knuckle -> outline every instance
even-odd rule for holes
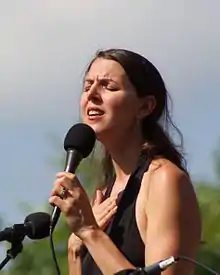
[[[76,179],[76,178],[75,174],[71,173],[67,173],[67,177],[72,181],[75,181]]]

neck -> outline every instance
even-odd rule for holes
[[[116,175],[116,182],[122,185],[126,184],[128,179],[131,174],[136,168],[140,155],[143,142],[143,140],[140,132],[136,130],[132,131],[130,131],[119,138],[117,138],[117,142],[113,142],[113,139],[111,139],[111,144],[105,144],[106,149],[107,149],[111,156],[113,163]]]

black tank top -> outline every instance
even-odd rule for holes
[[[111,239],[120,251],[128,260],[132,264],[137,267],[145,267],[145,246],[142,240],[137,226],[135,214],[135,206],[138,193],[140,188],[143,175],[146,170],[147,172],[150,162],[151,161],[146,159],[146,156],[141,156],[138,166],[136,170],[130,177],[118,205],[118,208],[116,214],[106,229],[105,232]],[[82,275],[100,275],[102,274],[100,270],[89,253],[88,251],[84,251],[84,255],[81,257],[82,263]],[[113,184],[108,186],[105,195],[105,199],[110,195],[113,185]]]

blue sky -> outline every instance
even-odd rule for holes
[[[158,68],[163,76],[173,100],[174,110],[174,119],[184,135],[189,169],[193,178],[206,178],[214,181],[211,156],[220,135],[219,119],[220,115],[220,79],[219,75],[220,53],[219,16],[220,4],[218,0],[207,1],[203,0],[130,1],[124,0],[99,1],[47,0],[38,1],[20,0],[0,1],[0,106],[1,110],[0,123],[1,132],[0,139],[0,158],[1,178],[0,211],[8,225],[23,221],[24,215],[19,204],[22,200],[32,205],[37,212],[48,198],[56,172],[63,169],[51,164],[51,159],[57,160],[62,153],[63,139],[67,130],[78,120],[78,103],[83,72],[87,64],[97,49],[115,47],[124,47],[138,52],[149,58]]]

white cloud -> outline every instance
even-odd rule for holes
[[[208,1],[196,0],[139,1],[115,0],[109,1],[93,0],[89,1],[85,0],[78,1],[68,0],[41,0],[37,1],[23,0],[9,0],[0,2],[0,33],[1,37],[0,56],[0,98],[1,118],[9,119],[27,119],[59,115],[68,115],[76,109],[80,86],[80,80],[83,70],[94,52],[99,48],[112,47],[123,47],[135,50],[147,56],[159,67],[175,97],[186,100],[187,96],[197,96],[199,90],[209,83],[213,85],[219,85],[218,71],[220,59],[220,39],[218,28],[220,21],[218,14],[220,4],[219,0],[213,0],[211,5]],[[218,93],[213,88],[212,93]]]

